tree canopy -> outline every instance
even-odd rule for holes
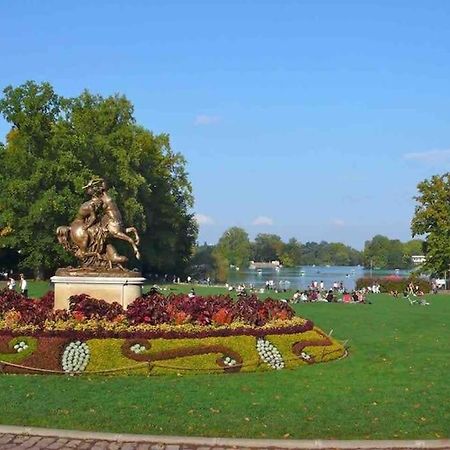
[[[447,173],[441,176],[436,175],[419,183],[417,188],[419,193],[415,198],[416,202],[415,213],[411,223],[411,229],[414,236],[425,235],[425,241],[424,248],[426,256],[426,260],[424,268],[434,274],[440,275],[449,270],[450,264],[450,174]]]
[[[120,95],[104,97],[85,91],[77,97],[65,98],[56,94],[50,84],[30,81],[18,87],[7,86],[0,101],[0,112],[11,125],[5,144],[0,146],[2,169],[0,173],[0,231],[0,247],[21,251],[21,268],[34,270],[37,275],[54,270],[58,265],[70,262],[70,256],[56,243],[55,232],[56,226],[69,224],[83,199],[82,186],[93,176],[103,177],[109,184],[127,224],[136,226],[141,233],[142,269],[147,272],[180,273],[188,263],[197,234],[197,228],[190,209],[193,204],[192,189],[186,173],[184,156],[171,150],[169,135],[165,134],[156,135],[136,123],[133,114],[133,106],[128,99]]]

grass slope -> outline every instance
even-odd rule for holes
[[[350,357],[334,362],[292,370],[245,374],[147,377],[74,377],[0,375],[0,423],[8,424],[133,433],[270,438],[411,439],[431,439],[448,437],[450,429],[449,396],[450,298],[446,296],[429,297],[432,305],[427,307],[411,306],[404,300],[395,300],[385,295],[371,296],[372,305],[308,304],[296,306],[298,314],[311,319],[326,332],[333,329],[333,336],[341,340],[349,339]],[[197,288],[197,294],[215,293],[214,288]]]

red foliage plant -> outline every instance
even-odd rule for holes
[[[89,319],[104,319],[112,321],[122,321],[126,319],[130,325],[143,324],[153,325],[168,324],[182,324],[189,323],[206,326],[211,325],[223,326],[237,321],[250,326],[261,326],[272,320],[286,320],[294,317],[294,311],[288,304],[272,299],[260,300],[255,296],[241,296],[235,301],[229,296],[190,296],[182,294],[165,297],[161,294],[153,292],[145,294],[132,302],[125,311],[119,303],[115,302],[111,303],[93,298],[85,294],[70,296],[69,301],[69,311],[53,311],[54,301],[54,296],[52,292],[48,293],[40,299],[28,299],[15,291],[3,290],[0,294],[0,318],[4,318],[7,313],[13,311],[18,312],[13,318],[19,324],[29,324],[43,326],[46,319],[59,320],[74,319],[78,321],[83,321]]]
[[[232,322],[233,318],[232,312],[228,309],[226,308],[222,308],[213,314],[212,319],[214,324],[219,325],[224,325],[229,324]]]
[[[119,316],[124,314],[124,311],[121,305],[117,302],[109,303],[104,300],[99,300],[91,297],[85,294],[74,295],[69,298],[69,311],[75,319],[80,321],[86,319],[97,319],[104,318],[108,320],[114,320]]]
[[[0,317],[3,317],[9,311],[15,311],[20,313],[19,323],[23,324],[38,325],[42,325],[49,316],[52,310],[54,302],[53,293],[49,293],[40,299],[30,299],[13,290],[3,289],[5,290],[0,291]]]
[[[130,324],[138,324],[142,323],[154,325],[170,322],[170,315],[168,309],[168,299],[169,298],[157,293],[152,294],[145,294],[138,298],[128,305],[126,313],[127,318]]]
[[[145,323],[155,325],[166,323],[173,323],[177,324],[189,322],[199,325],[225,325],[237,320],[249,325],[261,326],[273,319],[280,319],[284,320],[292,318],[295,314],[293,310],[288,304],[271,299],[261,301],[255,296],[242,296],[235,302],[230,296],[211,296],[203,297],[197,296],[191,297],[182,294],[165,297],[160,294],[153,293],[140,297],[130,304],[127,309],[127,319],[132,324]]]

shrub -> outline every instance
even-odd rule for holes
[[[225,325],[237,320],[249,325],[263,325],[271,320],[292,318],[295,314],[292,308],[285,303],[270,299],[261,302],[256,296],[240,296],[236,303],[230,296],[208,296],[204,297],[198,296],[191,297],[182,294],[165,297],[161,294],[153,293],[144,295],[130,304],[127,309],[127,318],[130,324],[137,324],[144,323],[155,325],[166,323],[191,323],[199,325]]]
[[[18,324],[40,325],[43,324],[50,314],[53,306],[54,300],[52,294],[47,294],[41,299],[31,299],[27,298],[13,290],[4,289],[3,291],[0,291],[0,317],[4,317],[12,311],[17,312],[16,319]]]
[[[119,322],[125,326],[130,326],[142,324],[153,325],[171,324],[180,325],[189,323],[194,325],[207,326],[213,325],[220,326],[226,325],[236,322],[241,322],[246,325],[261,326],[273,320],[286,320],[294,317],[294,312],[288,304],[272,299],[261,301],[255,296],[240,296],[236,302],[230,296],[191,296],[182,294],[166,297],[156,292],[146,294],[133,301],[128,307],[126,311],[116,302],[111,303],[93,298],[86,294],[74,295],[69,298],[69,311],[61,310],[53,311],[54,303],[54,292],[49,292],[40,299],[28,299],[15,291],[5,290],[0,292],[0,320],[8,314],[7,321],[14,329],[26,325],[30,325],[43,327],[46,320],[52,321],[81,322],[95,321],[101,319],[106,322]]]
[[[419,289],[425,293],[431,292],[431,283],[426,279],[411,276],[407,278],[400,278],[396,279],[388,277],[365,277],[359,278],[356,282],[356,289],[366,288],[375,284],[379,284],[381,292],[388,293],[395,290],[399,292],[403,292],[411,282],[416,286],[419,286]]]
[[[15,290],[3,289],[0,293],[0,316],[2,316],[8,311],[13,309],[17,310],[17,306],[21,303],[24,297]]]
[[[257,296],[249,296],[245,297],[241,296],[234,305],[236,317],[247,324],[259,326],[264,324],[273,319],[287,319],[292,318],[295,314],[294,310],[286,303],[269,298],[263,301],[258,300]]]
[[[136,299],[127,307],[126,316],[130,324],[137,324],[144,323],[154,325],[165,323],[169,323],[171,319],[168,309],[168,298],[160,294],[155,293],[153,294],[146,294]]]
[[[106,318],[108,320],[114,320],[119,316],[124,315],[124,311],[121,305],[117,302],[109,303],[103,300],[95,299],[85,294],[74,295],[69,298],[69,310],[73,317],[77,320]]]
[[[43,309],[44,308],[45,308],[50,311],[51,310],[53,309],[54,305],[54,291],[48,291],[44,296],[39,299],[39,303]]]

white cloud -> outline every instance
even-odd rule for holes
[[[345,226],[345,224],[344,220],[337,218],[336,218],[331,221],[332,225],[334,225],[336,227],[341,227]]]
[[[220,117],[212,115],[200,114],[201,115],[197,115],[194,121],[194,125],[198,126],[205,125],[210,125],[218,123],[220,121]]]
[[[403,155],[404,159],[408,160],[421,162],[427,164],[439,164],[446,163],[450,162],[450,149],[445,149],[441,150],[433,150],[421,152],[417,152],[407,153]]]
[[[273,225],[273,219],[266,216],[258,216],[253,220],[252,225]]]
[[[196,221],[198,225],[211,225],[215,223],[213,218],[212,218],[209,216],[202,214],[195,214],[194,218]]]

